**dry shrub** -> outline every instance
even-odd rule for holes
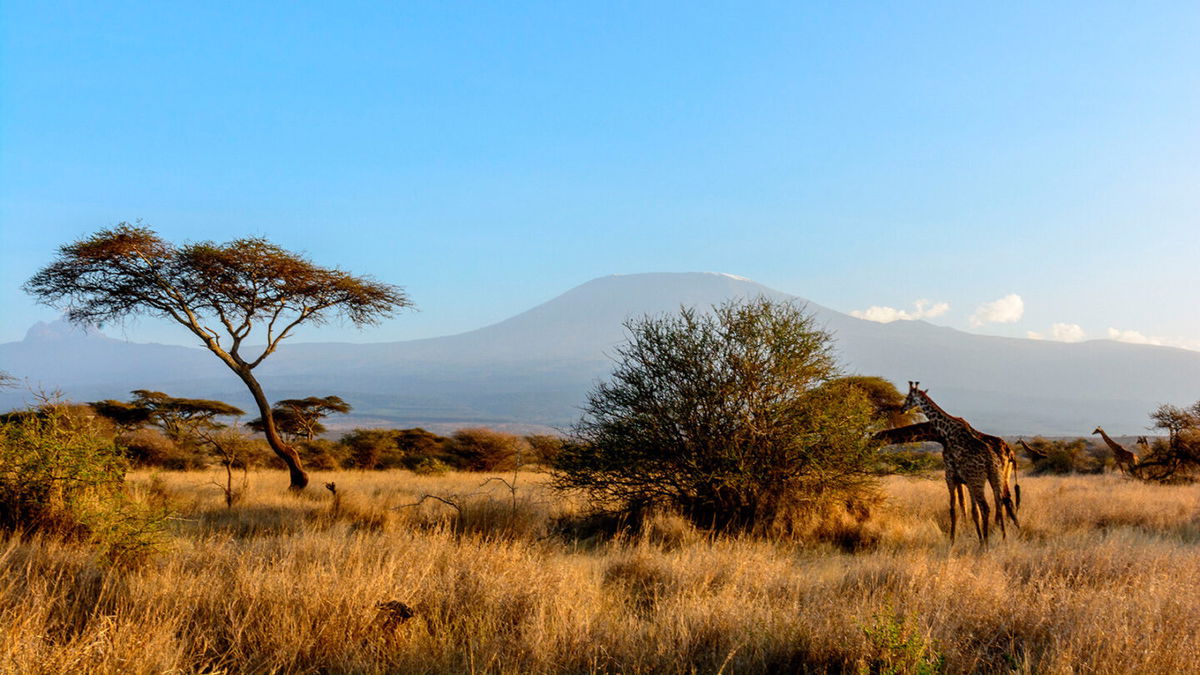
[[[446,447],[446,452],[458,468],[470,471],[498,471],[511,470],[531,455],[531,448],[529,442],[519,436],[484,428],[470,428],[456,431]]]
[[[125,449],[134,466],[145,467],[158,467],[171,470],[190,470],[204,468],[207,464],[207,457],[196,449],[181,447],[158,430],[151,428],[143,428],[121,434],[117,440]]]
[[[677,513],[659,510],[652,513],[642,520],[640,531],[641,538],[648,543],[666,550],[675,550],[695,543],[703,537],[698,529],[687,519]]]

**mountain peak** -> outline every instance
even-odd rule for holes
[[[27,330],[24,341],[49,341],[76,340],[91,337],[105,337],[96,324],[79,325],[71,322],[64,317],[52,322],[39,321]]]

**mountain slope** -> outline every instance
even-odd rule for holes
[[[993,433],[1086,434],[1098,423],[1116,433],[1137,433],[1147,425],[1147,413],[1160,402],[1187,403],[1200,398],[1200,353],[1177,349],[1099,341],[1071,344],[973,335],[919,321],[881,324],[860,320],[731,275],[685,273],[620,275],[595,279],[505,321],[458,335],[414,341],[369,344],[315,343],[286,345],[259,368],[260,377],[272,398],[336,393],[354,404],[360,421],[384,424],[423,424],[439,428],[469,424],[566,426],[574,419],[588,389],[612,367],[609,357],[625,335],[621,324],[630,317],[676,311],[680,305],[706,307],[728,298],[763,296],[802,302],[837,339],[837,349],[848,372],[882,375],[899,384],[920,379],[943,406]],[[238,381],[211,355],[199,349],[122,342],[94,334],[68,334],[44,327],[21,342],[0,345],[0,369],[31,378],[83,400],[123,396],[132,388],[155,388],[182,395],[222,398],[243,405],[249,402]],[[7,394],[0,404],[14,405],[14,394]]]

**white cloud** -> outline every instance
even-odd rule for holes
[[[1149,337],[1136,330],[1121,330],[1109,327],[1108,332],[1108,337],[1113,340],[1121,342],[1136,344],[1161,345],[1164,344],[1160,339]]]
[[[1076,324],[1062,323],[1053,323],[1049,335],[1029,330],[1026,334],[1027,338],[1037,340],[1050,340],[1070,343],[1083,341],[1086,337],[1086,334],[1082,327]]]
[[[1200,340],[1195,340],[1179,338],[1167,338],[1155,336],[1148,336],[1137,330],[1123,330],[1110,327],[1107,332],[1109,339],[1125,343],[1175,347],[1200,351]]]
[[[1079,342],[1084,340],[1086,336],[1085,332],[1079,324],[1059,323],[1053,323],[1051,329],[1051,339],[1063,342]]]
[[[914,320],[937,317],[943,315],[950,309],[950,305],[945,302],[931,303],[926,299],[920,299],[914,302],[914,310],[910,311],[884,306],[872,306],[865,310],[852,310],[849,315],[865,320],[882,323],[888,323],[899,320]]]
[[[997,300],[980,305],[970,319],[971,326],[977,327],[987,323],[1010,323],[1018,321],[1023,316],[1024,306],[1022,298],[1016,294],[1010,294]]]

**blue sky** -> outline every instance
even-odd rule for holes
[[[1195,296],[1200,267],[1200,5],[1193,3],[629,3],[65,3],[9,1],[0,6],[0,341],[19,340],[30,323],[56,316],[22,294],[19,284],[50,260],[58,245],[121,221],[141,218],[174,241],[262,235],[322,262],[406,286],[421,310],[362,333],[333,326],[301,339],[380,341],[450,334],[500,320],[599,275],[655,271],[719,271],[738,274],[839,310],[938,308],[928,320],[979,333],[1071,339],[1117,336],[1200,348],[1200,319]],[[180,328],[145,320],[109,333],[140,340],[189,343]]]

